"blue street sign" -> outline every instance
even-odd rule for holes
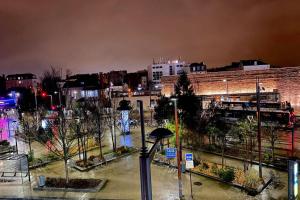
[[[166,155],[165,153],[167,159],[171,159],[176,158],[176,148],[166,148],[165,151]]]
[[[188,161],[193,161],[193,154],[191,153],[186,153],[185,156],[185,160]]]

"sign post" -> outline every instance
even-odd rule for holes
[[[298,193],[298,164],[297,160],[293,159],[289,159],[291,160],[288,160],[288,198],[289,200],[293,200],[297,199]]]
[[[189,169],[190,175],[190,186],[191,192],[190,190],[191,194],[191,199],[193,199],[192,183],[191,173],[191,169],[195,168],[194,167],[193,154],[191,153],[186,153],[185,155],[186,165],[186,169]]]
[[[167,154],[165,154],[167,159],[172,159],[176,158],[176,148],[166,148],[165,153]]]

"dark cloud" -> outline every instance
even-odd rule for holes
[[[127,69],[131,71],[144,68],[151,62],[153,58],[164,57],[175,58],[179,56],[189,61],[204,61],[211,66],[221,66],[240,59],[260,58],[276,65],[291,66],[300,64],[299,48],[300,44],[300,2],[296,0],[283,1],[279,0],[229,0],[185,0],[93,0],[86,1],[72,0],[57,1],[47,0],[25,0],[21,1],[13,0],[1,0],[0,5],[0,67],[2,73],[29,72],[40,73],[51,65],[68,68],[75,72],[91,72],[108,71],[112,69]]]

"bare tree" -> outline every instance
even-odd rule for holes
[[[59,111],[57,119],[53,121],[49,121],[46,128],[45,129],[41,128],[40,128],[38,133],[35,136],[36,141],[46,146],[49,150],[60,158],[64,160],[65,172],[66,184],[70,183],[69,182],[69,175],[67,162],[74,154],[71,149],[75,149],[75,145],[74,141],[76,140],[76,134],[72,131],[71,126],[71,124],[74,119],[67,119],[64,114],[63,111]]]
[[[27,142],[29,147],[29,151],[32,152],[32,148],[31,144],[33,139],[34,139],[34,135],[35,135],[38,129],[38,125],[36,121],[35,116],[31,113],[24,113],[24,115],[21,120],[20,123],[20,125],[21,129],[17,130],[17,136],[21,139],[22,139],[26,142]]]

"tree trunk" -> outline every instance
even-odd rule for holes
[[[68,185],[69,181],[69,176],[68,169],[67,160],[68,160],[65,156],[64,159],[64,163],[65,171],[66,185]]]
[[[31,153],[32,149],[31,142],[31,138],[29,136],[28,140],[29,146],[29,150]]]
[[[80,144],[80,140],[78,136],[77,140],[78,152],[79,160],[81,160],[81,155]]]
[[[273,164],[275,160],[275,145],[276,144],[272,143],[272,160]]]
[[[250,165],[252,168],[253,156],[253,140],[251,135],[250,140]]]
[[[224,166],[224,157],[225,143],[225,138],[223,138],[222,141],[223,145],[222,143],[222,170]]]
[[[244,159],[245,157],[244,162],[244,172],[245,174],[247,170],[247,166],[248,152],[248,143],[246,138],[245,141],[245,151],[247,151],[243,153],[245,153]]]
[[[100,153],[99,151],[100,154],[98,155],[102,158],[101,159],[103,158],[102,146],[101,135],[102,137],[101,126],[101,119],[99,114],[98,118],[97,123],[98,121],[98,139],[99,147]]]

